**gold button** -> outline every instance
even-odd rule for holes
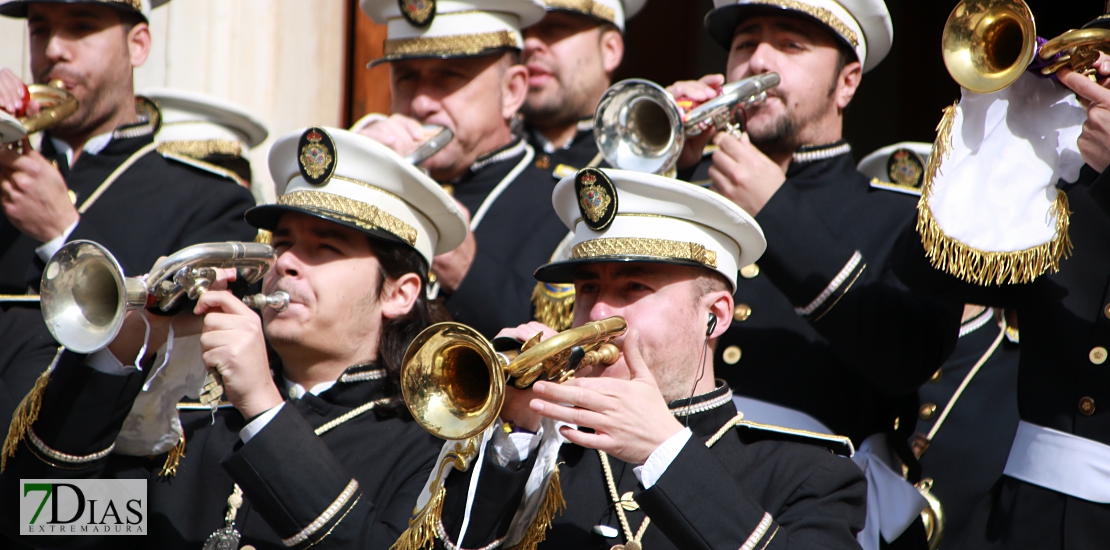
[[[1095,346],[1089,353],[1089,359],[1092,363],[1096,365],[1100,365],[1104,363],[1107,359],[1108,355],[1107,348],[1100,346]]]
[[[77,200],[77,196],[75,192],[72,190],[68,190],[68,196],[71,203],[71,204],[76,205]]]
[[[1089,397],[1082,397],[1079,402],[1079,409],[1080,413],[1086,416],[1092,415],[1095,411],[1095,403],[1093,398]]]
[[[726,348],[723,352],[722,357],[725,363],[731,365],[735,365],[740,359],[742,354],[741,349],[737,346],[733,345]]]
[[[926,403],[920,406],[919,412],[919,416],[922,421],[930,421],[934,419],[937,408],[937,405],[933,403]]]
[[[541,155],[536,158],[535,165],[537,169],[545,170],[549,168],[550,164],[550,157],[547,155]]]
[[[740,271],[741,276],[747,279],[751,279],[757,277],[760,272],[760,267],[754,263],[744,267]]]
[[[929,381],[933,383],[939,382],[942,378],[942,369],[938,369],[932,376]]]
[[[893,425],[893,430],[897,431],[899,429],[900,425],[900,417],[896,417],[894,420]]]
[[[1108,318],[1110,318],[1110,304],[1107,304],[1104,309],[1104,315]]]
[[[735,305],[733,317],[735,321],[740,322],[747,320],[750,316],[752,312],[752,308],[748,305],[744,303],[740,303]]]

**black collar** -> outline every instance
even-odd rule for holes
[[[732,398],[734,393],[725,381],[717,378],[715,390],[689,398],[678,399],[667,404],[671,411],[682,423],[688,425],[698,436],[706,436],[714,434],[726,422],[737,414]]]

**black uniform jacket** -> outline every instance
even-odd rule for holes
[[[57,351],[58,345],[44,327],[41,315],[37,309],[21,308],[13,308],[8,311],[0,311],[0,374],[0,413],[5,421],[10,422],[11,415],[41,372],[47,368]]]
[[[890,431],[897,423],[902,441],[912,434],[917,390],[942,364],[954,348],[962,309],[953,305],[911,293],[893,276],[888,257],[902,229],[914,223],[916,197],[871,187],[867,178],[857,171],[852,156],[846,152],[820,161],[791,163],[785,183],[756,216],[769,245],[757,264],[758,274],[750,278],[752,267],[740,273],[735,294],[736,320],[715,346],[715,372],[730,382],[739,394],[800,410],[820,420],[835,433],[849,436],[857,446],[869,435]],[[810,314],[799,314],[795,308],[805,308],[825,293],[839,274],[844,281]],[[704,177],[696,172],[685,179],[696,181]],[[698,172],[707,170],[708,156]]]
[[[526,126],[527,135],[536,152],[536,167],[549,173],[556,182],[562,179],[556,172],[569,171],[569,176],[594,162],[598,154],[598,149],[593,130],[593,117],[579,121],[575,135],[567,146],[563,147],[556,146],[547,141],[536,129]],[[604,159],[598,158],[594,166],[608,166]]]
[[[1110,405],[1110,371],[1105,364],[1094,364],[1092,348],[1110,346],[1110,318],[1106,314],[1110,288],[1110,219],[1084,185],[1076,185],[1066,188],[1070,206],[1070,235],[1074,248],[1071,256],[1061,262],[1059,272],[1045,275],[1028,284],[984,287],[968,284],[930,267],[918,235],[908,230],[895,251],[898,276],[914,289],[944,296],[956,301],[1017,309],[1021,338],[1018,383],[1018,407],[1021,420],[1110,445]],[[992,498],[976,511],[964,540],[964,548],[1034,548],[1043,549],[1104,547],[1108,541],[1106,527],[1110,522],[1110,505],[1092,503],[1003,476],[992,491]],[[1085,168],[1080,179],[1089,182],[1098,176]],[[1101,186],[1108,176],[1104,175],[1094,186]]]
[[[146,274],[157,259],[192,244],[232,240],[251,241],[257,232],[243,220],[243,213],[255,204],[251,193],[231,180],[166,157],[153,150],[133,164],[96,201],[81,218],[68,240],[90,239],[107,247],[120,263],[127,276]],[[57,154],[49,137],[43,138],[42,155],[56,162],[70,190],[76,194],[76,206],[82,205],[105,179],[134,153],[152,142],[152,135],[148,132],[137,137],[116,137],[98,154],[81,154],[71,169],[64,154]],[[21,233],[4,215],[0,213],[0,293],[21,294],[30,290],[36,294],[44,265],[34,250],[43,243]],[[143,134],[143,123],[120,128],[131,134]]]
[[[245,445],[238,436],[246,421],[234,408],[221,408],[213,417],[208,410],[180,413],[187,445],[174,477],[158,477],[167,456],[143,457],[112,455],[78,469],[52,467],[43,452],[24,440],[3,475],[3,495],[5,532],[25,544],[28,538],[14,535],[19,478],[148,478],[148,535],[131,537],[36,537],[35,544],[113,548],[123,547],[199,549],[212,532],[223,527],[228,497],[237,482],[245,497],[235,522],[244,543],[260,548],[286,548],[282,540],[306,534],[289,547],[387,549],[405,528],[417,496],[427,478],[441,443],[394,408],[372,409],[317,437],[313,430],[366,403],[387,397],[383,380],[338,383],[323,393],[287,401],[275,417]],[[84,357],[67,353],[50,380],[34,432],[46,446],[67,454],[88,455],[111,446],[144,380],[144,373],[113,377],[83,365]],[[374,369],[366,366],[348,369],[347,376]],[[335,503],[332,513],[324,512]]]
[[[992,353],[991,348],[1001,330],[991,308],[964,322],[956,349],[939,372],[919,390],[921,405],[917,426],[918,434],[928,434],[960,385],[975,365],[989,353],[981,367],[964,390],[920,459],[923,475],[934,480],[931,493],[941,501],[945,517],[945,532],[941,548],[952,549],[959,546],[973,511],[1002,473],[1019,420],[1017,406],[1018,344],[1004,337]]]
[[[536,283],[533,274],[536,268],[547,263],[555,249],[569,231],[556,215],[551,197],[555,182],[548,171],[540,171],[531,160],[494,201],[474,232],[477,245],[476,257],[461,285],[447,300],[446,305],[456,321],[472,326],[488,337],[492,337],[503,328],[516,326],[532,320],[532,293]],[[454,195],[474,216],[498,184],[525,160],[523,144],[519,139],[506,147],[479,160],[477,166],[453,184]]]
[[[769,513],[770,521],[754,548],[858,548],[854,535],[864,524],[866,487],[861,471],[848,459],[834,455],[822,447],[782,441],[747,439],[747,434],[733,427],[709,449],[705,442],[738,414],[730,398],[715,408],[688,416],[692,437],[654,486],[645,491],[636,479],[632,465],[609,456],[617,493],[623,495],[630,492],[640,508],[626,513],[631,530],[636,534],[647,513],[652,520],[642,539],[643,549],[740,549]],[[567,506],[554,520],[540,549],[606,549],[626,541],[623,532],[613,539],[594,533],[594,525],[605,525],[621,530],[597,451],[566,443],[559,449],[561,487]],[[519,503],[524,484],[535,461],[534,453],[517,472],[498,464],[492,453],[487,451],[464,546],[477,549],[503,535]],[[459,533],[470,475],[454,471],[448,479],[443,521],[447,533]],[[723,382],[716,391],[692,399],[691,404],[705,403],[732,393]],[[672,408],[687,405],[686,399],[671,403]]]

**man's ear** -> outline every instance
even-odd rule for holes
[[[505,69],[502,79],[502,118],[510,122],[520,109],[525,101],[528,88],[528,79],[527,68],[523,65],[518,63],[511,65]]]
[[[382,289],[380,297],[382,316],[388,319],[398,318],[409,313],[422,290],[421,279],[416,273],[409,272],[393,280],[387,280]]]
[[[611,79],[613,73],[619,66],[623,58],[624,48],[623,38],[618,30],[611,28],[603,31],[599,44],[603,69],[607,76]]]
[[[837,106],[840,111],[843,111],[849,104],[857,90],[862,77],[862,65],[857,61],[847,64],[841,71],[837,78],[837,86],[834,93]]]
[[[128,31],[127,39],[130,61],[133,68],[137,68],[144,64],[149,54],[152,43],[149,27],[147,23],[137,23]]]
[[[709,312],[716,317],[717,322],[712,332],[708,335],[710,339],[714,339],[724,334],[733,320],[733,308],[734,308],[732,295],[728,291],[722,290],[709,293],[705,297],[709,302]]]

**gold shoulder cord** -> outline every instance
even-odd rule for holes
[[[625,495],[629,498],[625,499],[618,495],[617,489],[610,465],[607,453],[598,450],[611,499],[614,505],[626,539],[626,543],[612,546],[610,550],[641,550],[642,546],[640,542],[650,523],[650,517],[646,516],[636,533],[633,535],[625,513],[626,505],[631,511],[639,508],[630,494]]]
[[[228,509],[225,516],[225,526],[212,533],[206,541],[203,547],[204,550],[221,550],[238,548],[238,543],[241,535],[235,528],[235,522],[238,510],[243,502],[242,489],[235,483],[232,493],[227,499]],[[383,398],[362,405],[327,423],[314,430],[315,435],[319,436],[360,415],[380,405],[388,404],[393,398]]]

